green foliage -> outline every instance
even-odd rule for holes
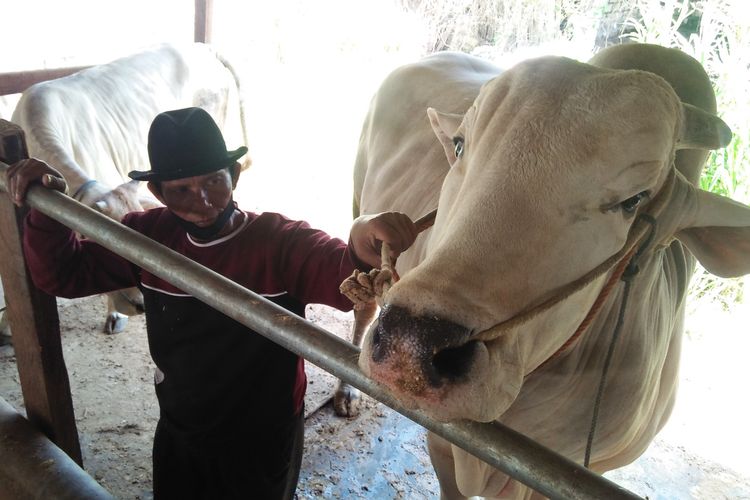
[[[590,31],[594,18],[601,14],[605,0],[401,0],[405,7],[420,16],[428,30],[425,46],[426,52],[449,50],[468,52],[488,46],[503,54],[520,48],[536,46],[561,39],[569,40]]]
[[[709,75],[716,93],[718,113],[733,130],[733,139],[728,147],[711,153],[700,180],[700,188],[729,197],[746,204],[750,203],[750,113],[750,94],[747,87],[750,80],[750,53],[747,49],[750,38],[750,20],[746,14],[746,2],[739,0],[665,0],[641,0],[636,3],[637,13],[627,21],[633,32],[626,36],[636,41],[660,44],[681,49],[701,62]],[[720,279],[709,274],[699,266],[691,284],[690,294],[693,307],[699,307],[702,300],[718,302],[727,310],[735,303],[744,301],[744,278]]]
[[[565,42],[587,47],[591,51],[618,39],[657,44],[680,49],[701,62],[711,79],[717,99],[718,113],[733,131],[733,139],[728,147],[711,153],[700,181],[701,188],[750,205],[750,90],[750,19],[745,0],[415,0],[400,0],[406,8],[418,14],[429,28],[425,45],[426,52],[449,49],[495,56],[531,46]],[[743,300],[743,279],[720,279],[709,274],[699,266],[691,285],[691,303],[700,305],[702,300],[717,301],[725,308]]]

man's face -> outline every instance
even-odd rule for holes
[[[232,196],[234,184],[230,169],[226,168],[213,173],[182,179],[161,182],[160,187],[149,185],[152,191],[166,207],[179,217],[200,227],[210,226],[218,217],[226,207]]]

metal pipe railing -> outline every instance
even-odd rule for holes
[[[32,185],[27,197],[27,204],[104,246],[144,269],[168,281],[179,288],[287,349],[303,357],[419,424],[548,497],[556,499],[632,499],[640,497],[599,475],[498,423],[485,424],[469,421],[446,423],[435,422],[423,413],[402,407],[385,388],[363,374],[357,364],[358,348],[302,318],[292,315],[282,308],[232,281],[154,241],[110,219],[58,192]],[[5,164],[0,163],[0,190],[6,191]]]
[[[114,500],[114,497],[99,484],[64,452],[59,448],[0,396],[0,499],[35,498],[33,499],[52,498],[59,500]]]

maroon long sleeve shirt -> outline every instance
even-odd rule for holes
[[[288,417],[300,411],[306,387],[303,360],[158,277],[140,268],[90,240],[79,238],[65,226],[32,209],[26,221],[24,248],[32,279],[39,288],[52,295],[73,298],[134,286],[139,287],[144,294],[149,346],[153,360],[166,377],[156,388],[163,418],[176,430],[192,435],[210,435],[237,422],[265,421]],[[210,242],[197,242],[187,235],[167,209],[160,208],[145,212],[128,214],[123,220],[124,224],[301,316],[307,303],[323,303],[345,311],[351,309],[351,302],[339,293],[339,285],[356,267],[362,267],[345,242],[313,229],[305,222],[291,220],[274,213],[246,213],[246,222],[231,234]]]

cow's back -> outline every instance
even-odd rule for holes
[[[144,168],[149,164],[144,146],[149,125],[155,113],[163,106],[170,108],[179,107],[183,101],[182,96],[188,77],[187,64],[175,49],[165,49],[125,58],[106,65],[92,68],[61,79],[40,83],[28,89],[21,98],[12,119],[26,131],[30,154],[64,169],[66,165],[77,165],[90,177],[114,187],[124,182],[129,168]],[[122,82],[130,82],[126,88]]]
[[[209,47],[199,44],[183,47],[165,45],[102,65],[93,67],[64,78],[37,84],[24,91],[11,119],[25,130],[30,154],[55,166],[76,185],[79,177],[94,179],[113,188],[128,180],[127,173],[131,170],[149,170],[149,164],[146,147],[148,130],[152,119],[161,111],[197,105],[206,108],[222,127],[229,121],[227,115],[231,110],[233,120],[238,120],[238,93],[234,79]],[[226,141],[231,145],[246,142],[233,131]],[[231,97],[234,106],[226,104]]]

